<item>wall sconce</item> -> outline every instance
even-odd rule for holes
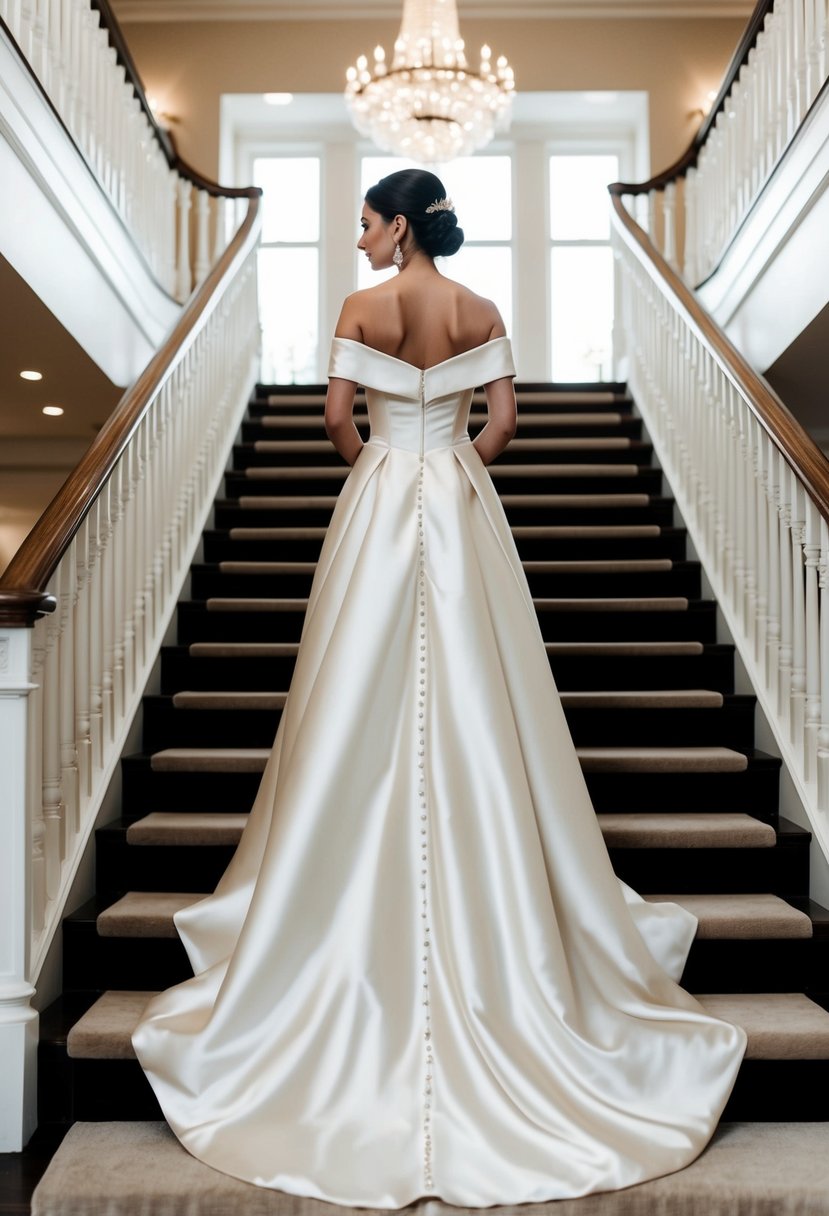
[[[161,108],[162,103],[153,95],[147,95],[146,99],[151,112],[159,126],[163,129],[169,129],[170,125],[180,121],[179,117]]]
[[[708,116],[711,110],[712,106],[718,95],[718,90],[711,89],[706,92],[704,100],[698,107],[689,112],[688,117],[703,120]]]

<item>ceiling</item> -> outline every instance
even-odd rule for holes
[[[0,255],[0,330],[3,336],[3,356],[0,360],[0,438],[75,439],[91,440],[123,393],[124,389],[114,386],[8,262]],[[36,382],[23,381],[18,374],[26,368],[43,372],[43,380]],[[48,417],[40,410],[44,404],[56,404],[65,408],[62,417]]]
[[[121,22],[221,21],[262,20],[392,19],[401,16],[402,0],[249,0],[111,0],[117,16]],[[483,0],[458,0],[460,18],[592,18],[596,19],[617,18],[747,18],[756,6],[749,0],[578,0]]]

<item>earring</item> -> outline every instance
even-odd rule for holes
[[[403,260],[403,256],[399,242],[396,242],[392,260],[395,266],[400,270]]]

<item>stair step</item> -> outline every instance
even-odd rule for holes
[[[284,708],[288,692],[232,691],[186,691],[173,693],[172,701],[175,708],[193,710],[261,710],[272,711]]]
[[[612,848],[774,848],[778,839],[771,826],[745,813],[702,812],[601,813],[597,817],[607,845]],[[237,845],[248,818],[245,813],[151,812],[127,827],[126,839],[131,846]]]
[[[690,606],[687,596],[639,597],[635,598],[615,597],[592,598],[588,597],[534,598],[536,610],[542,612],[668,612],[686,612]],[[207,611],[232,613],[249,612],[304,612],[307,608],[308,598],[292,597],[226,597],[210,596],[204,602]]]
[[[610,426],[618,426],[623,422],[630,423],[631,415],[616,411],[564,413],[559,411],[548,413],[535,413],[517,417],[519,429],[523,421],[555,428],[575,425],[587,427]],[[317,419],[309,418],[308,414],[275,413],[257,418],[256,423],[266,429],[287,429],[293,426],[305,426],[315,423],[321,428],[325,422],[322,413]],[[469,426],[483,426],[487,420],[487,414],[472,410],[469,416]],[[356,425],[368,424],[368,415],[365,411],[358,412],[354,410],[353,419]]]
[[[159,845],[185,847],[237,845],[248,818],[246,813],[152,812],[128,826],[126,833],[127,843],[133,846],[151,847]]]
[[[258,658],[274,658],[288,656],[295,657],[298,651],[298,642],[193,642],[186,649],[192,657],[211,658],[228,658],[233,659],[249,657]]]
[[[129,892],[98,915],[96,923],[99,936],[113,938],[179,938],[173,919],[174,913],[199,901],[205,894],[159,892]]]
[[[691,911],[698,919],[697,939],[800,939],[813,937],[813,926],[809,916],[778,896],[771,894],[659,894],[643,895],[648,902],[674,902]],[[199,901],[207,893],[128,892],[96,917],[97,932],[100,937],[117,938],[176,938],[177,934],[173,920],[174,913]]]
[[[258,773],[263,772],[271,752],[270,748],[167,748],[152,754],[150,758],[151,767],[154,772],[247,773]]]
[[[722,708],[725,699],[721,692],[710,690],[680,689],[678,690],[580,691],[564,692],[559,695],[564,709],[651,709],[688,708]]]
[[[744,753],[723,747],[579,747],[577,753],[584,772],[645,773],[743,773],[748,767],[748,758]],[[183,747],[161,749],[149,757],[153,772],[193,772],[250,773],[263,771],[270,755],[270,748],[200,748]]]
[[[34,1216],[85,1216],[102,1210],[99,1196],[106,1195],[109,1216],[188,1212],[188,1216],[211,1216],[218,1212],[244,1212],[251,1216],[311,1210],[309,1201],[270,1192],[252,1194],[252,1185],[216,1171],[186,1152],[163,1120],[125,1121],[107,1125],[96,1121],[76,1123],[65,1137],[36,1191]],[[702,1154],[683,1170],[644,1183],[624,1194],[623,1204],[602,1205],[602,1211],[637,1216],[651,1216],[655,1213],[702,1213],[706,1216],[735,1216],[736,1212],[795,1216],[826,1216],[829,1212],[829,1125],[819,1122],[776,1122],[723,1122]],[[561,1216],[578,1210],[565,1200]]]
[[[733,687],[733,645],[695,641],[693,635],[707,636],[698,629],[681,631],[664,628],[658,632],[666,641],[656,641],[638,629],[634,635],[627,627],[624,641],[612,641],[603,636],[582,635],[546,643],[547,655],[559,690],[607,691],[612,689],[704,687],[731,694]],[[299,639],[272,641],[273,632],[259,641],[225,636],[218,638],[205,633],[203,641],[188,639],[190,643],[162,648],[162,691],[171,694],[183,689],[210,691],[243,689],[269,691],[290,686]],[[686,619],[674,614],[663,618],[671,623]]]
[[[625,390],[600,390],[526,389],[517,381],[515,385],[516,399],[521,403],[531,403],[541,405],[577,406],[592,409],[598,406],[608,406],[631,405],[631,398]],[[283,392],[268,391],[268,386],[259,385],[251,403],[285,407],[311,405],[323,407],[325,399],[327,386],[323,385],[316,389],[309,387],[308,391],[301,393],[287,389]],[[484,401],[485,395],[482,389],[476,389],[473,394],[473,402]],[[364,390],[359,386],[356,394],[358,402],[364,395]]]
[[[509,454],[516,455],[522,452],[550,452],[591,450],[596,451],[624,451],[637,447],[638,441],[622,436],[598,437],[569,436],[564,437],[512,439],[509,446]],[[327,453],[333,449],[329,439],[283,439],[279,440],[259,439],[246,444],[237,444],[236,448],[244,455],[244,449],[248,448],[258,455],[273,454],[285,455]]]
[[[678,903],[699,918],[697,938],[731,939],[810,938],[813,934],[813,926],[810,917],[779,897],[771,894],[681,894],[677,895],[649,894],[642,896],[649,902],[655,903],[668,900]]]
[[[595,463],[583,464],[570,463],[564,464],[505,464],[493,463],[488,469],[495,482],[510,477],[525,479],[534,477],[548,479],[564,477],[603,477],[638,476],[643,466],[636,464],[599,464]],[[234,477],[234,482],[257,481],[309,480],[344,481],[351,470],[349,465],[333,466],[251,466],[228,475]]]
[[[597,817],[608,848],[642,849],[695,848],[773,848],[777,842],[777,834],[771,826],[746,813],[690,811],[692,812],[599,813]]]
[[[534,494],[514,493],[500,495],[501,502],[505,509],[515,508],[574,507],[601,508],[606,507],[623,508],[627,506],[641,507],[649,504],[650,496],[642,493],[618,494],[554,494],[538,493]],[[337,501],[338,495],[311,495],[292,494],[288,495],[244,495],[232,500],[217,500],[217,508],[236,509],[240,511],[323,510],[332,511]]]
[[[565,642],[544,642],[548,655],[564,655],[610,657],[619,655],[636,657],[701,656],[706,648],[702,642],[690,640],[676,641],[587,641]]]
[[[611,641],[545,642],[547,654],[609,657],[620,655],[638,657],[701,656],[706,648],[702,642],[681,640],[660,642],[642,641],[619,642]],[[192,642],[185,648],[192,657],[215,658],[279,657],[297,654],[298,642],[204,642]]]
[[[526,560],[522,564],[526,574],[548,573],[553,574],[623,574],[671,572],[677,564],[670,558],[653,559],[551,560]],[[244,561],[224,560],[217,563],[219,573],[225,575],[244,575],[253,576],[299,574],[312,576],[316,569],[317,562],[289,561]],[[208,566],[199,566],[199,570],[210,570]]]
[[[776,830],[753,815],[694,808],[689,810],[609,812],[598,816],[616,873],[642,894],[659,888],[691,893],[764,891],[800,900],[808,894],[810,833],[781,818]],[[132,817],[122,817],[95,829],[96,891],[109,902],[127,891],[213,891],[230,860],[249,816],[247,811],[205,810],[196,805],[188,811],[173,803],[168,811],[145,809],[158,803],[135,801]]]
[[[750,994],[698,994],[697,999],[710,1014],[743,1028],[748,1036],[746,1059],[829,1059],[829,1013],[802,993],[754,993]],[[158,993],[151,991],[107,990],[72,1027],[67,1036],[67,1054],[74,1059],[134,1059],[131,1036],[148,1003]]]
[[[647,772],[664,773],[731,773],[744,772],[748,767],[748,758],[744,753],[723,747],[581,747],[576,749],[584,772],[643,773]]]

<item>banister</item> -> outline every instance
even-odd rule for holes
[[[810,827],[814,844],[812,861],[829,881],[829,463],[814,440],[701,304],[693,287],[727,264],[721,260],[772,177],[789,172],[791,153],[827,102],[829,0],[781,0],[758,6],[733,59],[713,111],[682,159],[644,184],[611,184],[612,239],[618,267],[615,345],[627,363],[626,376],[728,634],[739,653],[768,730],[787,769],[786,814]],[[680,187],[684,204],[684,251],[678,252],[676,214]]]
[[[614,183],[608,188],[613,195],[630,195],[645,194],[652,190],[662,189],[669,183],[686,174],[689,168],[695,167],[700,153],[714,127],[718,115],[723,108],[741,69],[755,45],[767,15],[774,6],[774,0],[759,0],[726,69],[721,86],[712,105],[685,152],[670,166],[650,179],[640,183]]]
[[[107,28],[111,47],[115,49],[118,61],[122,64],[136,96],[171,169],[211,195],[232,198],[250,197],[247,188],[224,187],[201,174],[179,155],[173,134],[159,124],[149,104],[141,78],[118,21],[113,11],[109,0],[90,0],[90,6],[100,12],[102,24]]]
[[[821,450],[766,380],[756,372],[700,303],[693,292],[667,262],[628,212],[614,184],[611,188],[612,204],[626,244],[635,254],[644,272],[664,291],[670,294],[674,308],[680,313],[706,346],[714,352],[733,384],[740,390],[753,413],[776,447],[784,454],[799,477],[805,489],[823,517],[829,519],[829,463]]]
[[[169,335],[135,383],[126,392],[82,458],[47,507],[0,578],[0,624],[15,627],[30,627],[36,618],[55,609],[55,598],[43,593],[47,583],[142,420],[148,406],[182,352],[190,346],[205,323],[222,290],[259,239],[256,224],[261,188],[248,186],[234,193],[249,200],[246,218],[220,258],[190,300]]]

